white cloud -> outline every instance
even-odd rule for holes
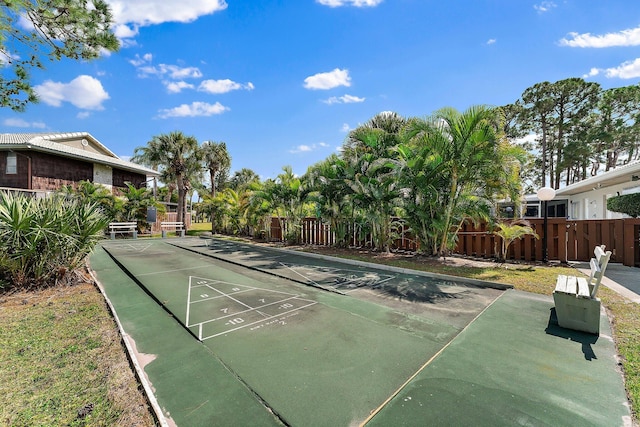
[[[602,35],[593,35],[589,33],[580,34],[573,32],[568,34],[569,38],[564,38],[559,41],[560,45],[564,46],[586,48],[604,48],[618,46],[636,46],[640,45],[640,27],[623,30],[616,33],[609,33]]]
[[[90,112],[86,111],[80,111],[76,116],[76,118],[80,119],[84,119],[88,118],[91,114]]]
[[[181,67],[174,65],[160,64],[159,67],[160,73],[163,75],[167,75],[173,79],[194,78],[198,78],[202,77],[201,71],[196,67]]]
[[[51,80],[47,80],[43,84],[35,86],[34,88],[40,99],[46,104],[57,107],[61,106],[62,102],[68,102],[77,107],[82,109],[93,110],[103,110],[102,103],[107,100],[109,96],[102,86],[100,81],[88,75],[80,75],[69,83],[55,82]]]
[[[130,59],[129,63],[136,67],[139,77],[144,78],[151,76],[156,76],[162,79],[181,80],[191,78],[195,79],[203,76],[199,68],[195,67],[183,67],[178,65],[164,64],[160,64],[156,66],[152,64],[153,57],[149,52],[141,57],[140,55],[136,55],[134,59]]]
[[[164,109],[159,111],[159,118],[182,117],[205,117],[224,113],[224,112],[229,110],[229,108],[217,102],[215,104],[211,104],[203,102],[194,102],[190,104],[183,104],[177,107],[170,109]]]
[[[585,79],[587,78],[596,76],[600,74],[600,70],[597,68],[592,68],[589,72],[589,73],[583,75],[582,78]]]
[[[128,61],[136,67],[140,67],[152,61],[153,57],[151,53],[147,53],[142,56],[142,57],[138,54],[136,54],[134,59]]]
[[[605,77],[610,78],[629,79],[636,78],[640,77],[640,58],[631,61],[627,61],[616,67],[603,69],[599,68],[593,68],[586,74],[582,76],[584,78],[593,77],[604,73]]]
[[[338,97],[331,97],[323,101],[325,103],[330,105],[338,103],[357,103],[364,102],[366,98],[361,98],[351,95],[345,94],[345,95]]]
[[[549,11],[553,8],[557,7],[557,6],[554,2],[550,1],[544,1],[539,4],[533,6],[535,10],[539,13],[544,13]]]
[[[349,71],[346,69],[341,69],[337,68],[330,72],[319,73],[305,78],[304,83],[305,88],[314,90],[318,89],[323,90],[330,89],[341,86],[345,86],[349,87],[351,84],[351,79],[349,75]]]
[[[113,30],[116,37],[121,40],[126,39],[130,39],[134,37],[139,34],[138,26],[130,26],[122,24],[115,25]]]
[[[297,153],[308,152],[312,151],[312,147],[308,145],[298,145],[297,147],[291,150],[288,151],[291,153]]]
[[[177,82],[163,82],[169,93],[179,93],[184,89],[194,89],[194,85],[187,83],[183,81],[179,81]]]
[[[254,86],[251,82],[244,84],[238,83],[233,81],[229,79],[224,79],[220,80],[205,80],[201,82],[197,90],[213,94],[220,94],[229,92],[235,90],[243,89],[248,90],[253,90]]]
[[[493,39],[489,39],[486,43],[487,45],[491,45],[496,43],[497,41],[498,40],[491,38]]]
[[[322,148],[330,147],[330,145],[324,142],[320,142],[316,144],[306,145],[305,144],[299,145],[288,151],[291,153],[296,154],[308,152],[315,151]]]
[[[322,5],[332,7],[350,6],[361,7],[374,7],[382,3],[383,0],[316,0],[316,2]]]
[[[26,120],[18,118],[8,118],[3,121],[4,126],[12,127],[29,128],[34,128],[43,129],[47,127],[43,122],[27,122]]]
[[[634,78],[640,77],[640,57],[632,61],[627,61],[623,63],[619,66],[614,68],[609,68],[605,70],[604,69],[606,77],[611,78],[629,79]]]
[[[346,123],[344,123],[341,128],[340,131],[346,133],[348,133],[351,129],[351,127]]]
[[[108,0],[114,18],[116,35],[120,38],[129,38],[137,35],[139,27],[161,24],[167,22],[176,22],[187,23],[195,20],[202,16],[208,15],[226,9],[228,4],[223,0]]]
[[[139,77],[143,78],[154,76],[159,77],[169,93],[179,93],[186,89],[196,89],[195,85],[184,81],[184,79],[198,79],[204,76],[198,67],[187,67],[178,65],[164,64],[157,65],[152,64],[153,58],[152,54],[148,53],[141,56],[137,55],[128,61],[137,69]],[[219,94],[241,89],[248,90],[254,90],[254,84],[250,82],[244,84],[235,82],[229,79],[224,79],[218,80],[208,79],[201,82],[197,87],[198,91],[214,94]]]

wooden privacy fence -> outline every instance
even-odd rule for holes
[[[317,218],[310,217],[302,219],[300,227],[300,243],[305,244],[323,246],[332,246],[336,244],[336,234],[329,224]],[[348,246],[355,247],[373,247],[371,235],[363,226],[355,223],[347,223],[345,226],[345,233]],[[408,230],[408,227],[399,221],[397,233],[398,237],[394,241],[392,248],[396,249],[413,251],[417,250],[417,245],[415,241]],[[270,234],[271,240],[278,241],[285,241],[287,234],[290,230],[290,225],[286,219],[273,217],[271,221]],[[281,221],[284,228],[284,234],[281,226]]]
[[[568,220],[564,218],[549,218],[547,240],[548,260],[571,261],[588,261],[596,245],[604,244],[612,253],[611,261],[630,266],[640,267],[640,219],[582,220]],[[454,252],[462,255],[489,258],[493,258],[500,247],[501,239],[490,232],[486,223],[474,228],[472,224],[465,224],[458,235],[459,240]],[[512,260],[527,261],[542,260],[543,219],[527,219],[541,239],[536,239],[532,236],[526,236],[522,239],[514,241],[510,247],[507,258]],[[301,224],[300,243],[313,245],[330,246],[336,243],[335,233],[328,224],[317,218],[304,218]],[[346,228],[348,237],[347,245],[357,247],[372,247],[371,237],[359,224],[348,224]],[[396,249],[413,251],[417,250],[417,245],[407,226],[401,225],[397,232],[398,237],[391,248]],[[289,225],[286,220],[282,220],[285,229],[283,234],[278,218],[271,218],[271,240],[284,241]]]
[[[640,267],[640,219],[582,220],[568,220],[564,218],[549,218],[547,239],[548,255],[548,260],[571,261],[588,261],[595,246],[604,244],[608,250],[612,251],[611,261],[622,263],[628,266],[635,266]],[[492,258],[501,242],[500,238],[488,232],[485,224],[476,228],[468,224],[463,226],[459,236],[458,244],[455,252],[464,255]],[[509,250],[507,258],[516,260],[529,261],[542,260],[543,219],[527,219],[541,239],[537,240],[532,236],[526,236],[522,239],[514,241]]]

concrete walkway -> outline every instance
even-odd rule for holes
[[[636,303],[640,303],[640,268],[631,267],[625,266],[619,263],[609,263],[605,272],[605,276],[602,280],[602,284],[615,291],[621,295]],[[572,266],[588,276],[590,273],[590,268],[589,263],[585,262],[572,264]]]

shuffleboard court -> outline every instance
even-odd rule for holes
[[[333,259],[328,260],[293,251],[285,251],[238,242],[219,239],[181,239],[170,244],[217,259],[247,267],[314,287],[366,300],[402,311],[461,328],[465,326],[485,307],[506,289],[505,285],[461,279],[455,279],[449,276],[419,274],[407,272],[399,273],[367,265],[346,264]]]
[[[207,245],[200,239],[180,239],[181,248],[163,241],[105,242],[102,246],[123,269],[202,343],[286,425],[358,425],[399,389],[489,304],[503,292],[497,289],[483,288],[461,283],[432,283],[423,277],[367,268],[238,246],[225,248],[222,252],[234,255],[234,264],[217,258],[221,249]],[[211,378],[211,399],[216,397],[216,379]],[[265,274],[266,264],[276,267],[278,274]]]

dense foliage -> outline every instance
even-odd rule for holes
[[[71,272],[79,267],[102,235],[109,220],[97,204],[89,204],[59,196],[40,199],[0,192],[0,288],[28,288],[54,285],[67,279]]]
[[[630,216],[634,218],[640,217],[640,193],[636,193],[634,194],[624,195],[612,197],[607,200],[607,209],[614,212],[622,213]]]

